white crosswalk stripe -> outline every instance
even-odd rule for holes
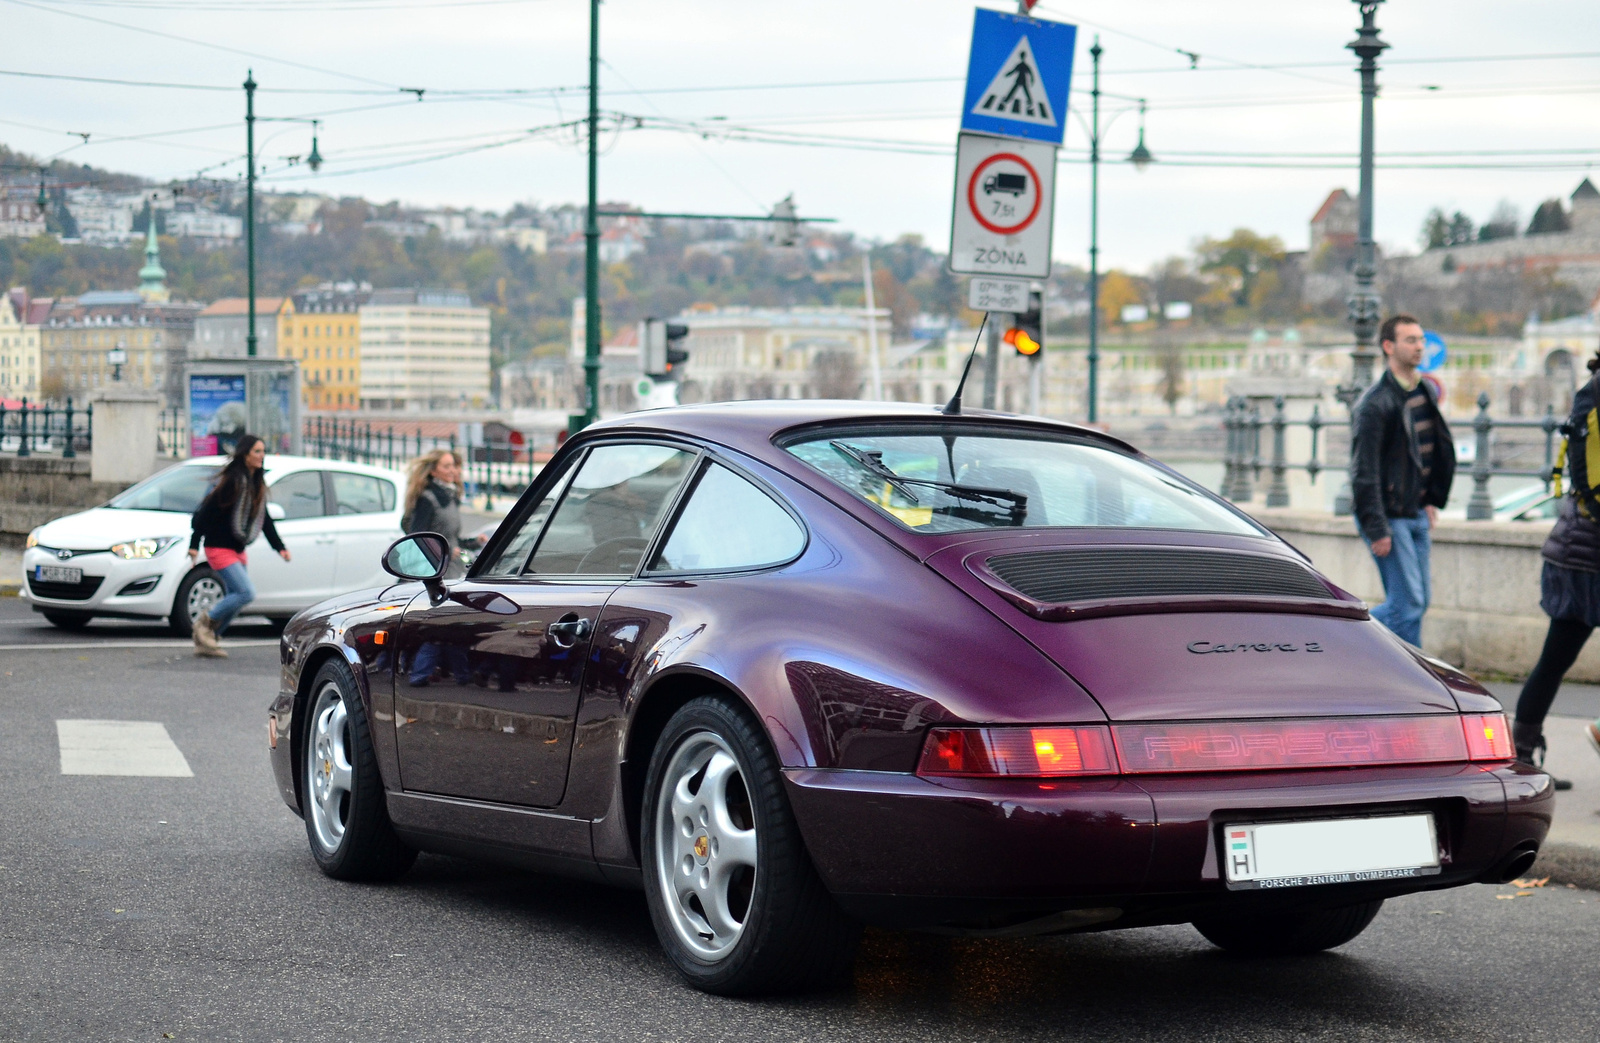
[[[160,777],[193,777],[193,772],[161,722],[79,719],[57,719],[57,727],[62,775],[137,776]]]

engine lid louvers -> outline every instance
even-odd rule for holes
[[[1311,570],[1293,560],[1275,556],[1199,548],[1096,546],[999,554],[969,561],[973,572],[1019,607],[1040,619],[1062,620],[1100,615],[1158,612],[1257,610],[1305,612],[1365,618],[1365,605],[1337,597]]]

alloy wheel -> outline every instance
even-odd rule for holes
[[[687,736],[677,748],[661,778],[655,834],[657,872],[665,909],[679,940],[696,958],[714,963],[726,957],[742,936],[751,907],[758,857],[758,842],[745,773],[726,740],[711,731],[700,731]]]
[[[189,588],[186,607],[191,627],[201,613],[207,613],[225,594],[224,588],[218,579],[209,575],[198,578]]]
[[[310,740],[306,758],[310,820],[315,841],[329,854],[336,852],[343,840],[348,820],[354,773],[351,757],[351,741],[348,713],[340,688],[336,683],[328,682],[319,690],[311,717]]]

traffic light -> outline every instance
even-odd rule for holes
[[[1018,355],[1034,359],[1039,358],[1043,348],[1044,337],[1042,322],[1042,293],[1038,290],[1029,290],[1029,310],[1024,313],[1013,315],[1011,325],[1003,336],[1005,342],[1013,347]]]
[[[640,323],[639,336],[641,348],[641,368],[645,374],[657,377],[667,377],[671,372],[673,367],[688,360],[688,352],[682,346],[690,331],[687,325],[667,322],[660,319],[647,319]]]

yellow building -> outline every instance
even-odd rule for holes
[[[303,403],[307,408],[321,410],[355,410],[360,406],[360,308],[369,294],[323,287],[294,293],[284,299],[277,316],[277,352],[279,356],[297,359],[301,362]]]
[[[42,364],[38,326],[28,322],[30,308],[26,289],[14,288],[4,297],[0,297],[0,399],[14,399],[25,396],[38,397],[42,386]]]

